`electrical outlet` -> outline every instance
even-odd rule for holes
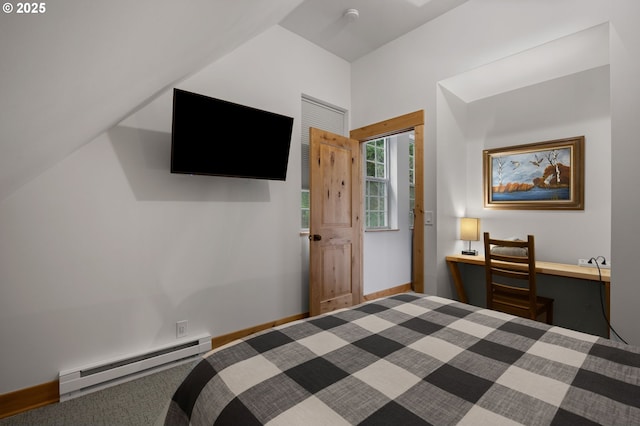
[[[611,267],[611,262],[607,260],[606,264],[603,264],[604,260],[601,258],[597,258],[599,259],[592,259],[590,264],[590,259],[578,259],[578,266],[594,268],[598,267],[601,269],[610,269]],[[597,261],[597,266],[596,264]]]
[[[188,321],[186,320],[181,320],[183,321],[178,321],[176,324],[176,338],[181,338],[187,336],[188,332]]]

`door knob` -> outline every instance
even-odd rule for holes
[[[317,234],[311,234],[313,235],[309,235],[309,237],[308,237],[310,241],[320,241],[322,239],[321,235]]]

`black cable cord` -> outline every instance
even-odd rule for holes
[[[602,258],[603,261],[602,264],[606,264],[606,260],[603,256],[599,256],[595,258],[592,257],[589,261],[589,264],[593,262],[598,270],[599,279],[600,303],[602,314],[605,321],[608,327],[620,340],[626,344],[628,344],[628,342],[618,334],[611,324],[606,314],[603,299],[603,291],[604,283],[602,279],[602,273],[600,268],[600,264],[598,263],[598,259]]]

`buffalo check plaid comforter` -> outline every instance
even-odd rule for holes
[[[299,321],[253,335],[211,352],[193,369],[173,396],[165,420],[166,425],[345,425],[354,424],[403,425],[434,424],[503,425],[507,424],[566,425],[587,424],[640,425],[640,348],[619,344],[605,339],[464,304],[438,297],[407,293],[377,300],[354,307]]]

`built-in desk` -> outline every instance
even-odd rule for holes
[[[610,269],[600,269],[601,277],[597,268],[583,267],[575,265],[540,261],[536,261],[536,272],[540,274],[574,278],[600,282],[605,286],[605,310],[607,321],[610,319]],[[454,282],[458,297],[461,302],[469,303],[464,289],[460,272],[458,266],[459,263],[482,266],[486,264],[483,256],[463,255],[448,255],[446,260]]]

